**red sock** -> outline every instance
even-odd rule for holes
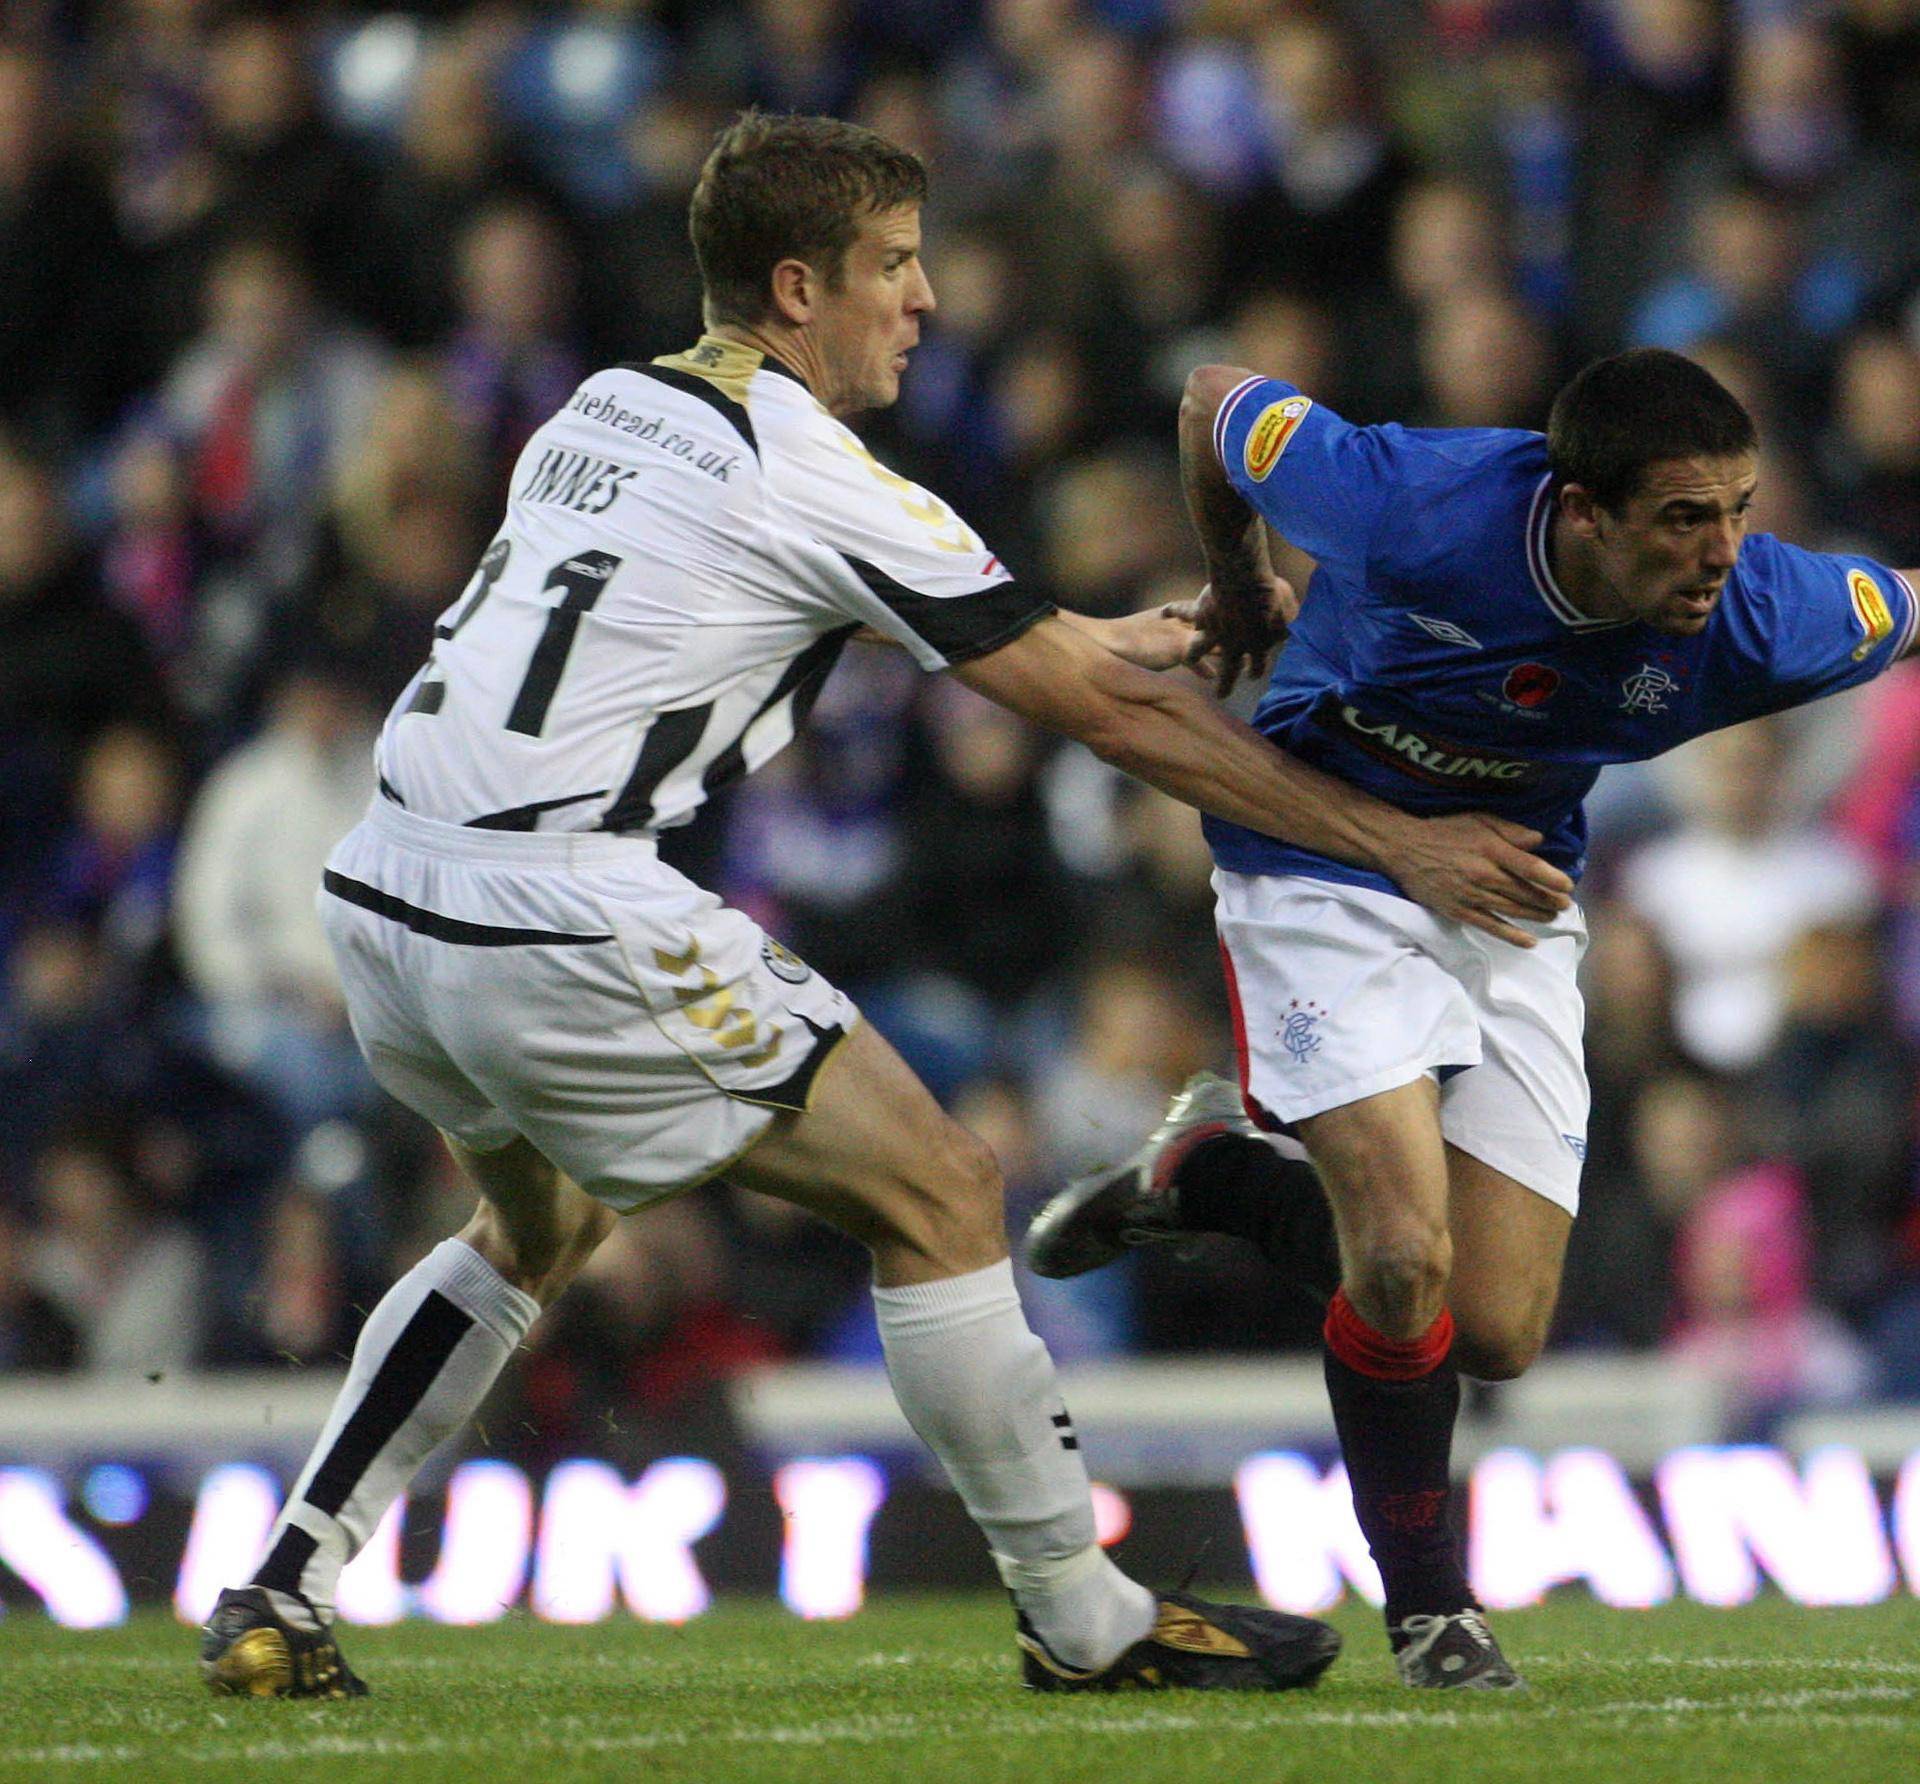
[[[1329,1351],[1357,1373],[1383,1381],[1408,1382],[1432,1372],[1449,1355],[1455,1331],[1451,1312],[1444,1308],[1424,1334],[1409,1340],[1392,1339],[1381,1333],[1356,1312],[1343,1286],[1334,1292],[1322,1332]]]

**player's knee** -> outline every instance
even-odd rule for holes
[[[1444,1226],[1403,1222],[1366,1236],[1355,1250],[1350,1293],[1360,1311],[1390,1337],[1415,1337],[1436,1319],[1444,1302],[1451,1264],[1451,1240]]]
[[[911,1177],[902,1181],[889,1203],[885,1244],[907,1249],[925,1261],[955,1274],[982,1268],[1004,1256],[1004,1180],[997,1160],[989,1147],[957,1123],[943,1121],[938,1135],[917,1155]]]
[[[511,1219],[490,1201],[482,1200],[460,1236],[510,1284],[548,1306],[556,1299],[610,1233],[617,1219],[612,1211],[557,1175],[553,1193],[537,1213],[517,1206]]]

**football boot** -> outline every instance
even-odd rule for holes
[[[330,1631],[303,1598],[299,1601],[312,1615],[317,1628],[302,1629],[281,1615],[264,1588],[250,1586],[223,1590],[203,1630],[199,1666],[210,1689],[218,1695],[336,1699],[368,1695],[368,1686],[349,1669]]]
[[[1237,1086],[1204,1071],[1192,1077],[1172,1101],[1164,1118],[1140,1149],[1123,1164],[1078,1177],[1047,1202],[1030,1224],[1025,1241],[1025,1259],[1036,1274],[1054,1279],[1077,1276],[1110,1263],[1130,1248],[1195,1236],[1182,1224],[1174,1180],[1182,1163],[1204,1142],[1228,1133],[1257,1138],[1259,1131],[1248,1117]]]
[[[1409,1687],[1430,1689],[1501,1690],[1524,1689],[1525,1681],[1503,1655],[1480,1609],[1470,1607],[1447,1615],[1410,1615],[1389,1629],[1400,1680]]]
[[[1334,1628],[1318,1621],[1266,1609],[1218,1604],[1179,1591],[1160,1595],[1154,1628],[1102,1669],[1070,1668],[1051,1653],[1022,1613],[1015,1636],[1022,1653],[1023,1683],[1037,1691],[1100,1692],[1167,1689],[1277,1691],[1312,1686],[1340,1652],[1341,1637]]]

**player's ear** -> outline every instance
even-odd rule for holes
[[[770,276],[774,311],[781,319],[792,325],[800,325],[812,320],[818,285],[816,274],[806,262],[792,256],[777,262]]]
[[[1585,538],[1592,538],[1598,531],[1601,509],[1597,499],[1583,486],[1569,481],[1560,487],[1556,496],[1560,511],[1578,536]]]

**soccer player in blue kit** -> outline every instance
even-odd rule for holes
[[[1556,398],[1546,432],[1354,427],[1288,383],[1213,365],[1189,379],[1181,422],[1182,478],[1209,572],[1194,650],[1215,650],[1224,687],[1286,640],[1253,723],[1292,754],[1414,813],[1484,808],[1542,832],[1541,855],[1577,879],[1585,860],[1584,798],[1603,764],[1648,758],[1699,735],[1868,681],[1914,648],[1920,574],[1745,533],[1757,472],[1757,435],[1748,413],[1706,370],[1670,351],[1636,350],[1589,364]],[[1586,940],[1579,909],[1523,924],[1524,947],[1421,910],[1389,878],[1208,818],[1241,1084],[1196,1080],[1128,1166],[1069,1185],[1034,1221],[1028,1254],[1042,1274],[1076,1275],[1137,1244],[1205,1230],[1238,1233],[1305,1274],[1329,1208],[1339,1261],[1324,1327],[1326,1379],[1357,1515],[1385,1582],[1387,1627],[1403,1681],[1417,1687],[1503,1689],[1520,1684],[1471,1596],[1448,1513],[1450,1452],[1462,1373],[1493,1381],[1520,1375],[1543,1347],[1577,1201],[1588,1105],[1575,974]],[[1266,524],[1318,565],[1298,610],[1268,560]],[[1283,1158],[1258,1130],[1297,1139],[1319,1176]]]

